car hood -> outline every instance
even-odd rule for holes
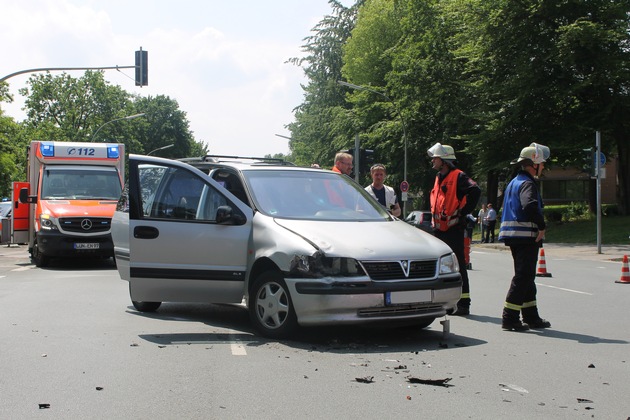
[[[422,231],[400,220],[390,221],[358,222],[325,222],[306,220],[275,219],[277,224],[300,236],[328,255],[347,257],[363,260],[420,259],[432,259],[451,252],[450,248],[443,242],[432,235]]]

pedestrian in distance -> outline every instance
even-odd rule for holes
[[[502,330],[523,331],[551,327],[550,322],[540,317],[536,299],[537,294],[535,279],[538,254],[544,238],[546,226],[543,215],[543,203],[536,180],[543,171],[545,161],[550,157],[550,148],[533,142],[530,146],[523,148],[518,158],[510,163],[520,165],[518,173],[510,182],[505,190],[502,217],[498,240],[510,247],[514,263],[514,275],[505,300],[502,318]]]
[[[353,166],[353,157],[351,154],[344,152],[340,152],[336,154],[332,171],[350,176],[352,172]]]
[[[477,217],[478,223],[480,227],[480,231],[481,237],[480,242],[484,244],[485,224],[485,216],[487,212],[487,208],[485,203],[484,203],[478,213]]]
[[[430,195],[430,200],[434,235],[450,246],[457,258],[462,279],[462,294],[452,315],[465,316],[469,314],[471,301],[470,294],[470,288],[464,246],[464,233],[468,223],[468,216],[475,208],[481,194],[481,190],[473,180],[456,166],[456,157],[452,146],[435,143],[427,152],[431,159],[432,167],[437,173],[434,185]]]
[[[485,222],[485,229],[486,229],[484,241],[486,243],[490,243],[488,242],[494,243],[495,237],[495,230],[497,218],[497,214],[493,207],[492,203],[488,203],[487,207],[487,211],[485,217],[484,216]]]
[[[369,171],[373,181],[372,184],[364,188],[364,189],[395,217],[399,217],[401,213],[401,209],[394,189],[384,184],[384,182],[386,175],[386,170],[384,164],[374,164]]]

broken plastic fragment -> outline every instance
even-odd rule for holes
[[[365,376],[367,377],[363,377],[355,378],[356,381],[362,383],[374,383],[373,376]]]
[[[512,390],[521,393],[528,393],[528,390],[525,389],[517,385],[511,384],[499,384],[500,386],[505,387],[504,391],[508,391]]]
[[[37,404],[39,405],[39,409],[45,409],[50,408],[50,404],[48,403],[39,403],[41,404]]]
[[[577,398],[578,403],[593,403],[593,401],[586,399],[581,398]]]
[[[407,379],[410,383],[416,383],[430,385],[448,387],[454,386],[452,385],[447,383],[453,378],[435,379],[423,379],[411,376],[408,376]]]

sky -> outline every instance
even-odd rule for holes
[[[22,70],[39,68],[134,66],[134,52],[141,48],[148,52],[148,87],[135,87],[134,69],[105,70],[105,80],[129,92],[143,96],[165,95],[176,101],[186,114],[195,139],[208,145],[209,153],[248,156],[261,156],[278,153],[289,153],[288,140],[280,136],[291,136],[285,125],[294,121],[293,109],[303,101],[303,91],[300,85],[306,82],[301,68],[287,62],[290,58],[303,56],[304,38],[312,34],[311,30],[323,17],[333,12],[327,0],[181,0],[177,2],[162,0],[2,0],[0,38],[3,42],[0,64],[0,78]],[[18,122],[25,118],[23,97],[19,95],[18,89],[25,87],[31,74],[22,74],[7,80],[15,100],[12,104],[1,103],[3,111]],[[81,78],[85,71],[67,71],[74,78]],[[349,7],[355,2],[348,0],[340,2]]]

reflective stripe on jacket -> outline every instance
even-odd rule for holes
[[[457,188],[458,176],[462,171],[458,169],[453,169],[443,178],[441,182],[439,176],[436,176],[435,183],[430,196],[431,210],[433,217],[433,223],[435,228],[441,231],[446,231],[451,227],[459,223],[460,210],[466,205],[466,195],[460,202],[457,197]]]
[[[538,226],[534,223],[529,221],[521,204],[520,195],[521,186],[526,182],[532,182],[530,178],[524,173],[519,173],[507,186],[504,196],[504,203],[502,213],[502,217],[498,240],[503,241],[514,239],[529,241],[535,241],[538,234]],[[542,212],[542,200],[537,189],[536,190],[539,211]]]

